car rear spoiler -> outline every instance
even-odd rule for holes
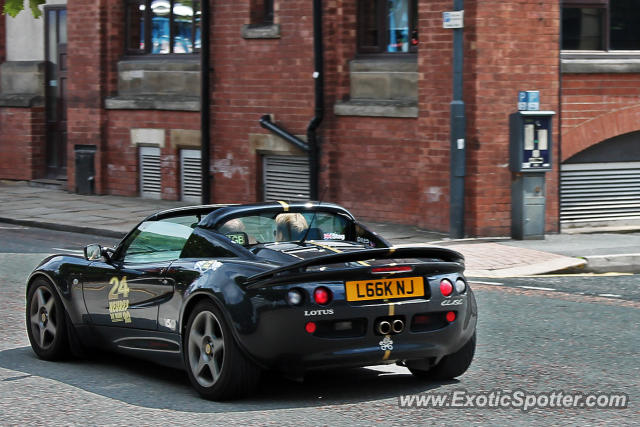
[[[371,249],[325,255],[300,261],[286,266],[277,268],[248,277],[243,283],[247,289],[253,289],[276,285],[298,280],[312,280],[320,276],[326,279],[344,274],[345,269],[306,272],[309,267],[344,263],[359,262],[363,265],[357,271],[373,269],[363,261],[391,259],[421,259],[420,263],[410,262],[403,263],[420,266],[420,270],[428,270],[432,272],[450,273],[455,272],[463,273],[464,269],[464,256],[458,252],[449,249],[430,247],[403,247],[401,248],[387,248]],[[381,267],[377,263],[375,267]],[[353,271],[353,267],[348,270]]]

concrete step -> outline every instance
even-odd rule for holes
[[[47,189],[66,191],[67,189],[67,180],[57,179],[35,179],[27,182],[30,187],[49,188]]]

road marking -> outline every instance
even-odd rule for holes
[[[598,294],[598,296],[607,297],[617,298],[621,298],[623,296],[616,294]]]
[[[493,285],[499,286],[503,286],[505,284],[496,282],[477,281],[474,280],[469,283],[476,284]]]
[[[569,273],[565,274],[547,274],[533,275],[515,276],[512,278],[542,278],[565,277],[606,277],[631,276],[635,273],[606,272],[608,273],[579,273],[573,274]]]
[[[537,290],[552,291],[556,291],[556,289],[552,288],[543,287],[529,286],[517,286],[520,288],[532,290]]]
[[[9,230],[23,230],[27,229],[27,227],[23,227],[7,226],[0,226],[0,229]]]

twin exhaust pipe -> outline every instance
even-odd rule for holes
[[[404,320],[399,319],[388,320],[382,320],[376,323],[376,330],[380,335],[397,334],[401,333],[404,329],[405,325]]]

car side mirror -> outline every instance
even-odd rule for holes
[[[89,244],[84,249],[84,256],[86,260],[91,261],[99,261],[103,256],[108,263],[111,259],[111,255],[113,254],[114,250],[110,248],[104,248],[97,244]]]
[[[96,261],[101,259],[102,255],[102,247],[98,244],[89,244],[91,245],[87,245],[84,249],[84,256],[86,260],[91,261]]]

